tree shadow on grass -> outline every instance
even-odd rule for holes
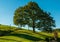
[[[23,38],[34,41],[38,41],[43,40],[43,39],[32,36],[25,34],[12,34],[10,35],[16,36],[22,38]]]
[[[55,37],[53,37],[46,35],[38,33],[35,34],[37,34],[45,37],[45,40],[43,40],[47,42],[48,41],[49,42],[50,40],[50,42],[55,39],[53,38]],[[59,42],[60,42],[60,37],[58,37],[56,41]]]

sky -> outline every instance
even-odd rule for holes
[[[60,0],[0,0],[0,24],[9,25],[14,25],[13,20],[14,13],[17,8],[22,6],[26,6],[24,5],[28,4],[28,2],[32,1],[37,3],[39,6],[41,8],[45,11],[50,12],[52,17],[53,17],[56,22],[55,21],[56,27],[56,28],[60,28],[60,18],[59,20],[60,16]]]

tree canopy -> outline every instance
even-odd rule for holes
[[[53,17],[51,17],[50,13],[44,11],[40,8],[36,2],[29,2],[28,4],[22,7],[20,7],[17,9],[15,11],[13,19],[14,24],[18,26],[18,25],[25,26],[23,25],[28,25],[28,26],[33,28],[33,32],[35,32],[35,28],[40,28],[38,29],[43,28],[44,31],[49,31],[50,29],[50,32],[53,26],[54,28],[55,24],[55,19],[54,21]]]

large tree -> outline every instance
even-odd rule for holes
[[[14,16],[14,24],[17,25],[22,25],[20,26],[28,25],[28,26],[33,28],[33,32],[35,32],[35,28],[42,28],[43,27],[45,31],[46,28],[46,30],[50,28],[50,30],[52,26],[55,26],[54,23],[55,25],[55,22],[52,17],[51,17],[49,13],[45,12],[39,7],[37,3],[33,2],[29,2],[28,4],[23,7],[18,7],[20,8],[16,9]]]

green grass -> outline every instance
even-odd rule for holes
[[[54,35],[51,33],[39,32],[33,33],[33,31],[22,29],[17,29],[16,27],[12,27],[3,25],[0,25],[0,30],[3,31],[7,31],[8,33],[4,32],[4,33],[8,35],[0,36],[0,42],[36,42],[34,41],[40,42],[40,41],[44,42],[44,39],[47,37],[52,37]],[[13,31],[12,32],[8,32],[9,31]],[[58,34],[60,35],[60,33]],[[59,37],[60,37],[60,36],[59,36]]]

